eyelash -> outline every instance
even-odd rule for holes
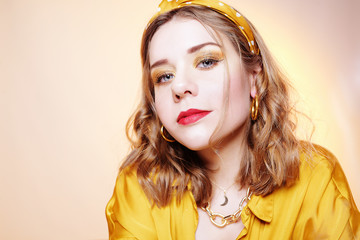
[[[221,60],[222,59],[206,58],[200,61],[200,62],[196,64],[196,67],[199,67],[200,64],[204,64],[206,62],[211,62],[211,65],[209,66],[204,66],[199,68],[201,68],[207,70],[211,69],[218,64]]]
[[[165,73],[163,74],[159,75],[161,76],[156,77],[156,83],[163,83],[167,82],[173,78],[174,78],[174,74],[172,73]],[[163,81],[161,80],[167,77],[171,77],[171,78],[165,81]]]
[[[223,59],[216,58],[210,57],[206,57],[199,60],[200,61],[195,61],[195,65],[194,66],[203,70],[209,70],[216,66],[217,64],[223,60]],[[155,84],[159,84],[168,82],[169,81],[175,77],[176,76],[172,73],[166,73],[166,72],[164,73],[159,75],[155,77]],[[207,62],[209,63],[207,64],[212,64],[209,66],[199,66],[202,65]],[[163,80],[166,78],[168,78],[167,80]]]

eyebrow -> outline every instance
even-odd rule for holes
[[[160,60],[151,65],[150,68],[151,69],[158,66],[163,64],[167,64],[168,62],[168,60],[167,59],[163,59],[161,60]]]
[[[217,43],[211,42],[208,42],[204,43],[194,46],[187,50],[187,53],[191,54],[195,52],[200,50],[202,48],[208,45],[212,45],[220,47]],[[150,70],[151,69],[155,67],[163,64],[167,64],[168,62],[168,60],[167,59],[164,59],[157,61],[153,64],[150,66]]]
[[[212,45],[220,47],[217,43],[211,42],[205,42],[207,43],[200,44],[190,48],[187,52],[190,54],[195,52],[208,45]]]

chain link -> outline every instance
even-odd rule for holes
[[[239,204],[239,207],[233,214],[225,216],[224,215],[220,213],[214,212],[210,209],[210,202],[207,203],[206,207],[201,207],[202,210],[206,212],[209,216],[211,222],[216,226],[222,228],[226,226],[227,225],[238,222],[241,216],[241,212],[242,212],[244,203],[250,200],[251,198],[252,193],[250,193],[250,188],[248,188],[247,191],[246,196],[244,196],[241,200]],[[219,218],[219,220],[216,219]]]

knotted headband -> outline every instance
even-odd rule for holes
[[[155,20],[159,15],[177,8],[194,5],[198,5],[207,7],[225,16],[239,27],[240,30],[247,40],[251,51],[254,53],[259,54],[259,50],[255,42],[252,30],[244,17],[240,13],[230,6],[220,1],[216,0],[161,0],[163,1],[159,4],[158,11],[152,18],[149,22],[149,24]]]

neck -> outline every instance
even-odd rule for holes
[[[235,132],[230,135],[222,140],[222,142],[211,148],[204,150],[198,152],[198,155],[202,158],[208,169],[212,170],[209,174],[212,181],[223,188],[226,188],[232,185],[236,180],[238,175],[243,154],[243,150],[245,147],[245,142],[244,135],[240,129],[238,130],[241,132]]]

